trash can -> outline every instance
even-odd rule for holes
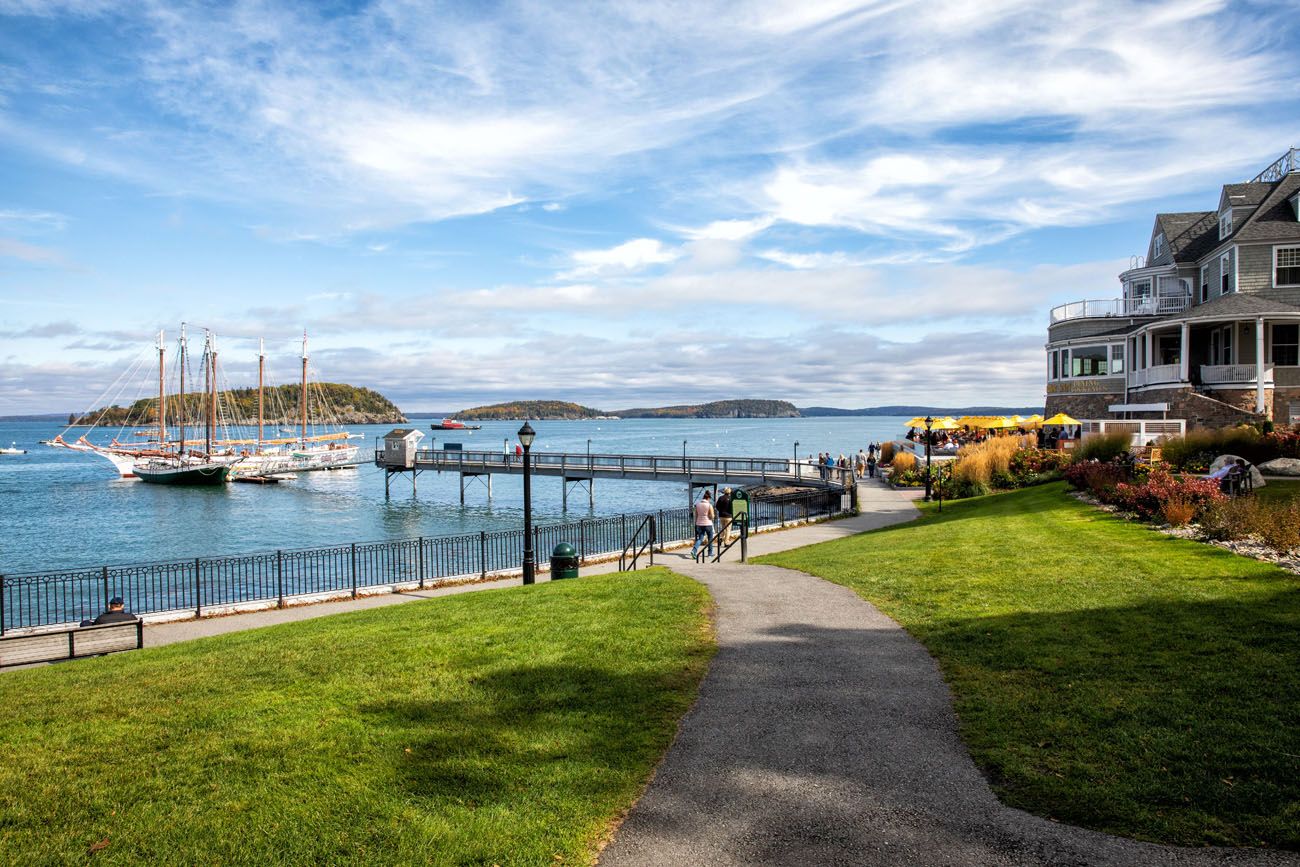
[[[562,542],[555,547],[552,553],[550,563],[551,570],[550,575],[551,580],[574,578],[579,577],[579,558],[576,550],[571,544]]]

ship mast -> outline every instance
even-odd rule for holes
[[[257,454],[262,454],[262,449],[264,418],[263,387],[264,381],[264,340],[259,337],[258,376],[258,411],[257,434]]]
[[[180,409],[179,414],[179,435],[178,456],[183,456],[185,449],[186,427],[187,412],[185,398],[185,380],[186,344],[185,323],[181,322],[181,326],[179,350],[179,377],[180,381],[179,390]]]
[[[307,385],[308,356],[307,349],[307,333],[304,329],[302,345],[302,372],[300,397],[301,423],[301,440],[304,447],[307,441],[307,404],[308,400]]]
[[[205,392],[212,393],[215,385],[214,380],[212,361],[213,349],[213,340],[211,332],[205,329],[204,376]],[[205,450],[208,457],[212,455],[212,446],[215,416],[214,407],[215,401],[211,401],[205,409]]]
[[[158,428],[159,450],[165,450],[166,446],[165,409],[165,332],[161,329],[158,334],[159,367],[158,371],[159,383],[158,416]]]

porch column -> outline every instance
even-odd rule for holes
[[[1189,327],[1189,323],[1185,321],[1181,323],[1180,332],[1180,382],[1189,382],[1189,352],[1190,348]]]
[[[1152,349],[1153,343],[1152,336],[1152,332],[1149,328],[1144,335],[1145,344],[1144,359],[1144,367],[1149,367],[1153,366],[1153,354]]]
[[[1257,414],[1265,414],[1266,410],[1265,395],[1265,358],[1264,335],[1264,318],[1259,316],[1256,320],[1256,353],[1256,403],[1255,410]]]

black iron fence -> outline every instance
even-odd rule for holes
[[[363,589],[386,586],[427,587],[446,579],[479,576],[520,568],[523,550],[522,529],[380,542],[365,542],[310,549],[267,551],[235,556],[198,558],[143,564],[106,566],[0,577],[0,634],[16,629],[81,622],[103,612],[110,598],[121,596],[134,613],[192,612],[197,617],[209,609],[350,592],[355,598]],[[534,526],[534,547],[540,566],[548,565],[550,551],[562,541],[574,545],[581,559],[619,554],[628,548],[648,514],[654,514],[659,542],[688,541],[694,537],[690,510],[683,508]],[[751,527],[766,527],[840,512],[841,493],[821,490],[750,502]]]

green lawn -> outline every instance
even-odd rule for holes
[[[526,864],[587,863],[614,820],[633,803],[692,702],[714,648],[707,595],[701,585],[662,569],[410,603],[108,657],[0,675],[0,864],[84,863],[92,845],[107,841],[93,861],[126,864],[491,863]]]
[[[1300,579],[1275,567],[1204,545],[1172,538],[1101,513],[1066,496],[1062,483],[945,505],[942,516],[929,507],[920,522],[762,558],[849,586],[898,621],[936,656],[954,693],[963,738],[1004,802],[1049,817],[1119,834],[1172,843],[1300,848]]]
[[[1272,479],[1265,486],[1255,489],[1255,494],[1259,499],[1267,501],[1288,501],[1300,498],[1300,481]]]

